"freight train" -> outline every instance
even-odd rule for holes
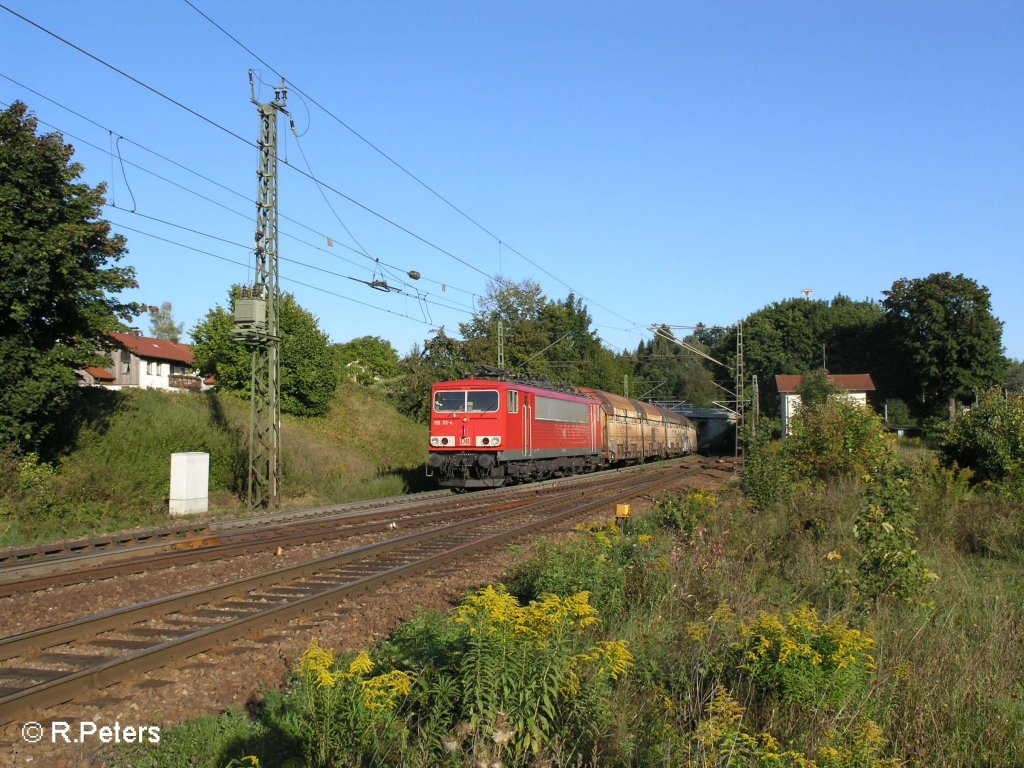
[[[697,450],[697,431],[687,418],[664,408],[593,389],[563,389],[542,383],[482,378],[471,378],[437,383],[433,386],[427,473],[438,477],[439,486],[459,489],[486,488],[598,470],[610,466],[685,455]]]

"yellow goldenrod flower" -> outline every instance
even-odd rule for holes
[[[374,669],[374,664],[367,651],[362,650],[350,664],[348,668],[348,673],[350,676],[359,675],[365,675],[370,673]]]

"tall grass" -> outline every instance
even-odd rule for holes
[[[0,545],[83,535],[111,529],[166,523],[170,454],[190,450],[210,453],[210,497],[213,514],[237,514],[243,512],[249,404],[231,395],[175,393],[129,390],[104,399],[101,407],[82,421],[73,448],[54,466],[30,457],[0,454]],[[398,494],[419,488],[423,481],[425,428],[399,415],[389,403],[353,386],[339,388],[330,414],[317,420],[284,416],[282,426],[283,502],[285,506],[319,505]]]

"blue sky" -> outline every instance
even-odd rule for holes
[[[876,299],[898,278],[961,271],[989,288],[1009,356],[1024,357],[1024,4],[1017,2],[314,2],[193,0],[194,4],[363,138],[290,90],[289,103],[300,139],[281,124],[281,157],[316,176],[364,206],[325,192],[291,167],[280,174],[281,251],[282,286],[315,314],[334,342],[369,334],[384,336],[403,354],[441,325],[455,333],[492,275],[537,279],[551,298],[585,296],[601,338],[613,349],[636,347],[650,323],[727,325],[762,307],[812,288],[814,298]],[[126,236],[141,288],[130,297],[151,304],[172,301],[176,317],[190,327],[246,276],[253,236],[256,150],[0,9],[0,75],[0,98],[6,104],[18,98],[67,135],[90,182],[110,182],[108,217]],[[248,68],[256,68],[267,101],[277,77],[181,0],[72,2],[0,0],[16,11],[252,142],[259,122],[250,98]],[[403,293],[385,293],[355,280],[398,282],[407,269],[422,273]],[[367,140],[455,205],[465,217],[368,145]],[[139,144],[208,177],[213,184],[140,148]],[[22,84],[74,110],[102,128],[22,88]]]

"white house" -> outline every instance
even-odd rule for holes
[[[108,333],[117,345],[111,353],[112,363],[110,370],[92,367],[79,372],[83,384],[105,386],[114,389],[128,387],[199,391],[204,388],[204,381],[192,368],[194,356],[190,345],[128,333]]]
[[[781,434],[787,437],[790,433],[790,420],[800,406],[801,398],[797,391],[803,378],[799,375],[776,375],[776,385],[781,397]],[[875,387],[870,374],[837,374],[828,376],[829,381],[839,393],[862,405],[867,406],[867,393],[875,391]]]

